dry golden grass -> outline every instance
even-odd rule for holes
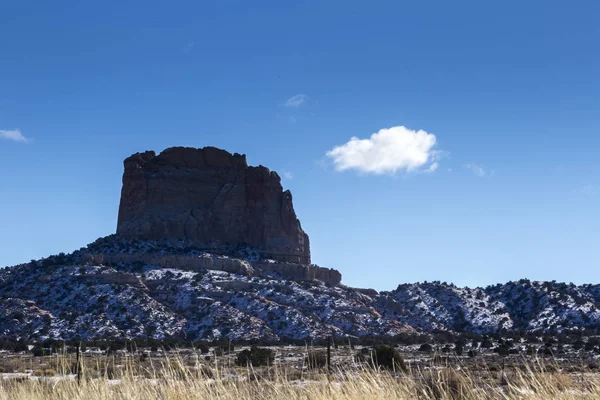
[[[323,371],[304,371],[289,367],[278,366],[260,369],[223,367],[198,359],[194,362],[174,357],[143,363],[127,360],[116,363],[105,358],[96,360],[97,366],[88,360],[85,365],[82,379],[80,383],[72,376],[64,376],[72,367],[72,360],[55,358],[50,364],[56,368],[57,376],[52,377],[45,375],[36,378],[0,379],[0,400],[139,400],[202,400],[206,399],[233,400],[259,399],[312,400],[347,399],[354,400],[385,399],[464,399],[468,400],[517,399],[600,399],[600,378],[593,374],[568,375],[560,372],[546,372],[535,365],[504,371],[473,374],[445,366],[399,374],[363,369],[334,372],[328,375]]]

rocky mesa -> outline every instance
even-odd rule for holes
[[[245,155],[235,154],[213,147],[197,148],[171,147],[158,154],[152,151],[134,154],[124,161],[123,183],[118,218],[117,235],[129,239],[154,240],[166,239],[185,240],[199,246],[231,244],[246,244],[261,251],[264,258],[287,262],[310,264],[310,249],[308,236],[303,230],[294,210],[290,190],[283,191],[279,174],[263,166],[252,167],[247,164]]]

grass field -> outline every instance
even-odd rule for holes
[[[475,363],[433,363],[409,364],[406,371],[387,371],[374,369],[358,362],[335,365],[330,374],[325,369],[300,367],[297,362],[278,362],[270,366],[253,368],[236,366],[228,357],[204,357],[194,354],[183,355],[175,353],[158,357],[115,357],[95,356],[83,358],[81,380],[73,374],[76,363],[73,355],[60,355],[32,358],[15,357],[4,360],[4,372],[0,381],[0,400],[64,400],[71,399],[92,400],[117,399],[162,400],[213,399],[227,400],[258,399],[324,399],[577,399],[600,399],[600,376],[595,372],[581,368],[568,371],[547,361],[532,359],[518,363],[513,362],[498,369]]]

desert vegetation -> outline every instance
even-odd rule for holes
[[[600,378],[595,358],[557,357],[544,354],[500,354],[483,348],[477,355],[457,354],[456,344],[434,345],[422,352],[420,344],[406,345],[377,344],[371,345],[337,345],[330,348],[331,357],[327,358],[327,348],[315,346],[251,346],[220,343],[195,345],[188,348],[166,348],[154,343],[149,347],[140,347],[128,341],[123,348],[109,352],[90,347],[78,357],[71,346],[44,348],[44,344],[37,346],[47,355],[39,356],[27,351],[13,352],[4,351],[0,357],[0,400],[83,399],[177,399],[454,399],[591,399],[600,397]],[[441,352],[446,346],[453,351]]]

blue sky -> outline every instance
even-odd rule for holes
[[[292,190],[296,211],[311,239],[313,262],[342,271],[346,285],[392,290],[398,283],[428,280],[452,281],[459,285],[483,285],[524,278],[573,282],[598,282],[600,223],[600,51],[599,1],[584,0],[575,3],[562,1],[360,2],[345,1],[299,2],[266,1],[172,2],[137,1],[109,4],[98,2],[2,2],[0,12],[0,267],[78,248],[115,230],[124,158],[134,152],[180,145],[200,147],[211,145],[246,154],[251,164],[263,164],[281,173],[284,186]]]

